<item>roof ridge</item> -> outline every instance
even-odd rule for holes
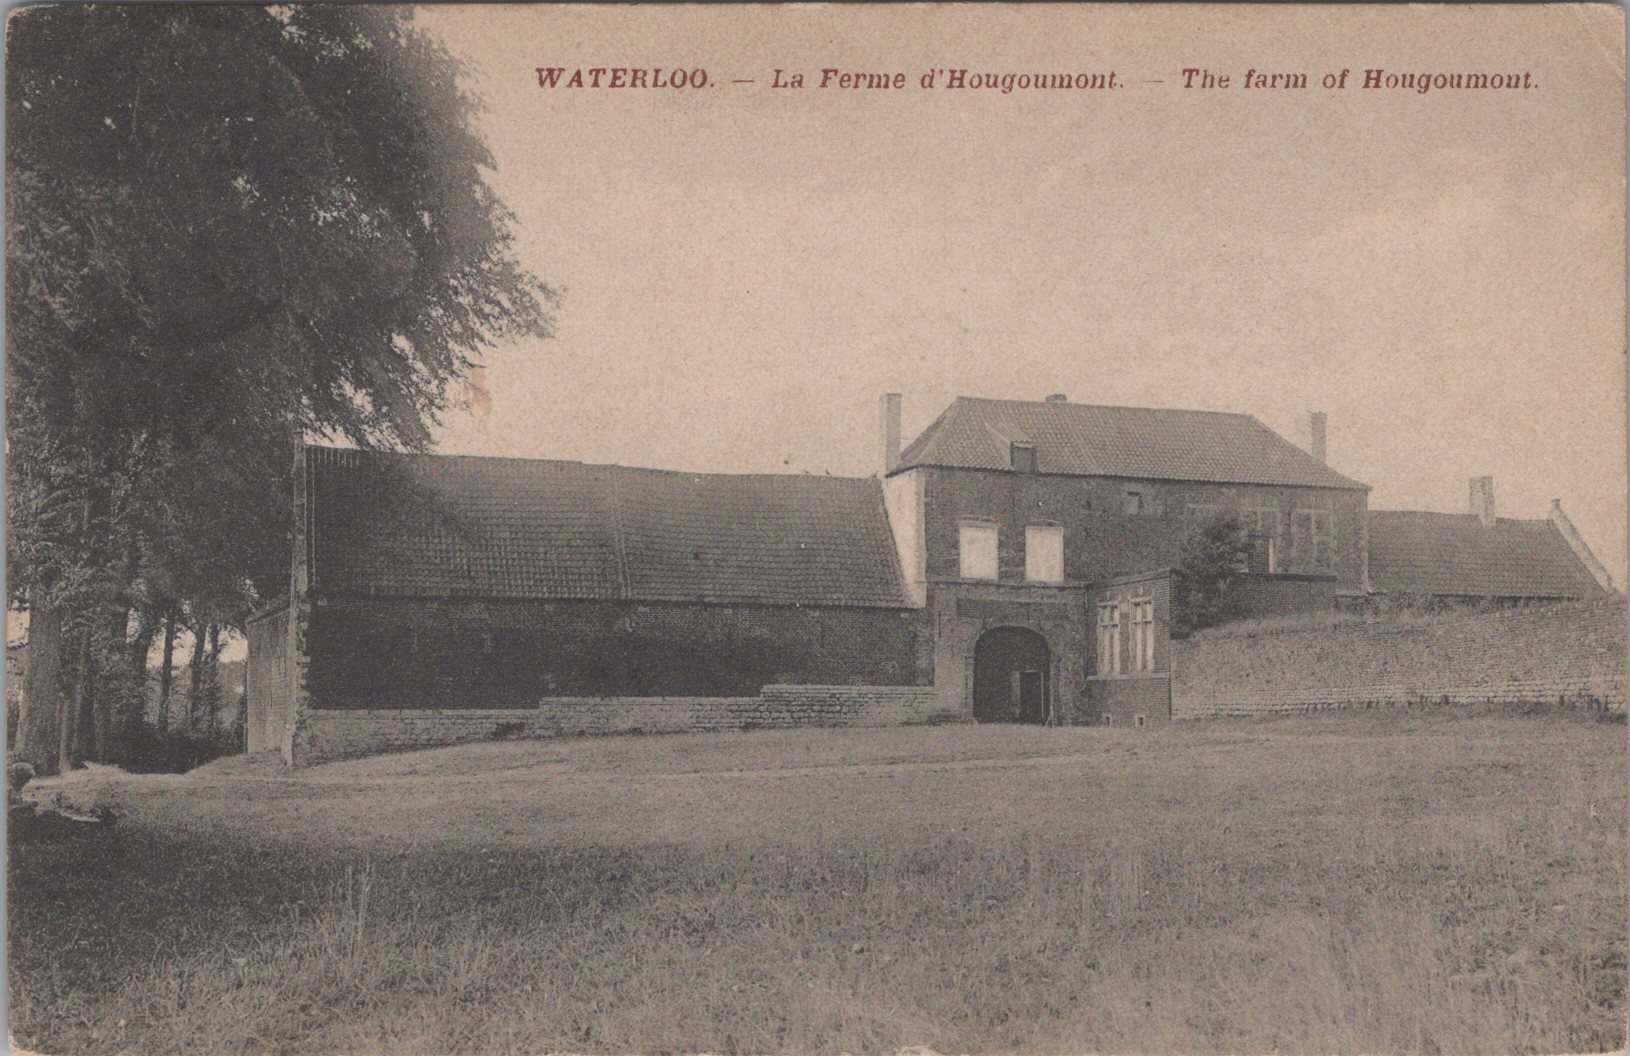
[[[1477,519],[1478,515],[1470,512],[1455,512],[1431,510],[1403,509],[1385,509],[1378,508],[1367,511],[1370,515],[1381,514],[1400,514],[1473,519]],[[1554,525],[1549,517],[1529,518],[1521,518],[1502,516],[1496,516],[1496,522],[1537,525],[1541,524]]]
[[[418,452],[339,447],[307,443],[306,450],[373,457],[378,456],[435,460],[461,460],[494,463],[516,463],[527,465],[575,466],[591,470],[618,470],[634,473],[664,474],[675,476],[736,479],[754,478],[775,480],[808,479],[854,482],[865,482],[873,477],[805,471],[800,473],[700,471],[565,459],[501,455],[483,455],[443,452]]]
[[[1125,410],[1169,413],[1200,414],[1247,418],[1258,420],[1253,413],[1241,411],[1225,411],[1199,408],[1159,407],[1119,404],[1087,403],[1071,401],[1030,400],[958,395],[954,402],[989,403],[1045,406],[1061,406],[1102,410]]]

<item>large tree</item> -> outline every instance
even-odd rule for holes
[[[510,215],[485,182],[491,159],[473,126],[475,102],[461,87],[459,65],[400,8],[367,6],[58,5],[21,10],[8,21],[6,114],[8,595],[31,612],[30,668],[17,750],[45,771],[104,750],[109,707],[102,685],[185,606],[191,626],[233,625],[255,599],[277,589],[286,564],[292,451],[303,436],[336,436],[364,446],[424,447],[454,383],[495,338],[545,328],[551,293],[514,261]]]

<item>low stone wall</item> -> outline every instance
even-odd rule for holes
[[[1293,713],[1329,708],[1442,703],[1569,703],[1623,710],[1626,696],[1626,612],[1622,602],[1603,602],[1388,621],[1369,621],[1309,628],[1272,628],[1240,633],[1220,628],[1173,643],[1172,714],[1177,719]]]
[[[752,697],[549,698],[528,709],[372,709],[312,710],[302,718],[295,748],[294,765],[312,765],[339,759],[481,741],[637,733],[705,732],[820,726],[877,726],[966,721],[961,714],[940,709],[934,687],[773,685]]]

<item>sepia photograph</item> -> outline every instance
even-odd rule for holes
[[[46,1054],[1494,1054],[1623,1052],[1630,945],[1624,8],[1609,4],[61,4],[12,7],[5,42],[6,1010],[11,1049]]]

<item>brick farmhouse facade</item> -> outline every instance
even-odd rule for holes
[[[875,478],[696,474],[552,461],[411,455],[306,447],[297,464],[296,532],[288,593],[249,625],[249,746],[301,764],[377,751],[509,736],[951,721],[1142,724],[1171,718],[1171,571],[1196,526],[1225,511],[1245,523],[1252,554],[1232,587],[1242,613],[1261,617],[1327,610],[1390,594],[1505,601],[1599,599],[1610,583],[1559,509],[1538,522],[1494,518],[1491,482],[1474,481],[1472,514],[1374,513],[1366,487],[1324,464],[1322,415],[1312,417],[1303,450],[1246,415],[959,398],[911,444],[900,448],[898,395],[882,400],[883,466]]]

